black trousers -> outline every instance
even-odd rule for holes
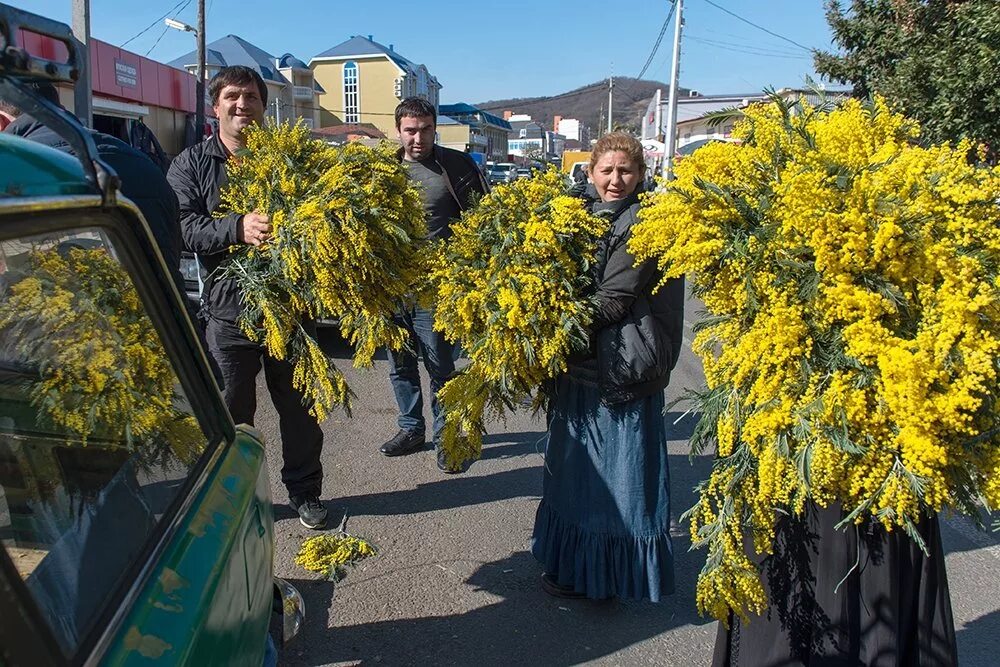
[[[218,364],[223,377],[223,390],[225,402],[235,423],[253,425],[256,408],[256,378],[263,365],[267,387],[279,417],[283,462],[281,478],[290,496],[320,495],[323,475],[320,457],[323,439],[322,431],[303,400],[303,395],[292,386],[293,366],[286,360],[277,360],[267,355],[263,346],[249,340],[235,324],[209,318],[206,332],[210,352]]]

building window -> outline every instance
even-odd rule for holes
[[[344,123],[360,123],[359,106],[359,87],[358,68],[356,62],[350,61],[345,63],[343,71],[344,85]]]

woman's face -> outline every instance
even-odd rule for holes
[[[602,155],[592,167],[590,177],[599,195],[604,202],[624,199],[633,193],[642,178],[638,166],[623,151],[608,151]]]

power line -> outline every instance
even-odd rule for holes
[[[708,4],[733,17],[764,32],[796,46],[811,53],[816,50],[805,46],[789,38],[772,31],[749,20],[710,0],[703,0]]]
[[[676,2],[673,2],[650,53],[650,54],[638,75],[635,79],[632,84],[618,94],[628,97],[633,103],[638,101],[635,97],[630,94],[637,82],[641,80],[651,64],[662,42],[662,40],[669,26],[671,18],[676,7]]]
[[[150,54],[156,47],[165,35],[170,28],[169,27],[165,27],[151,47],[146,51],[145,56],[149,56]]]
[[[652,62],[662,42],[662,40],[669,26],[671,18],[676,7],[676,3],[673,3],[667,15],[652,49],[650,54],[640,72],[636,78],[638,81],[644,75]]]
[[[811,57],[801,53],[801,51],[790,48],[769,46],[739,41],[724,40],[688,33],[688,37],[697,41],[715,45],[746,49],[777,55],[786,55],[804,58]]]
[[[146,53],[145,55],[148,56],[156,47],[165,35],[170,28],[169,26],[166,26],[154,43]],[[186,0],[177,12],[178,15],[185,10],[189,4],[190,4],[191,0]]]
[[[119,46],[120,48],[125,46],[136,39],[161,22],[172,14],[178,11],[178,9],[182,4],[186,4],[185,0],[181,0],[165,14],[140,31],[135,35],[120,45]]]
[[[775,53],[747,47],[733,46],[699,38],[688,36],[689,40],[706,45],[706,46],[731,52],[774,58],[790,59],[809,60],[811,56],[801,55],[794,55],[782,53]]]

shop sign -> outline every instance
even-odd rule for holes
[[[115,59],[116,85],[123,87],[135,88],[138,87],[138,68],[119,59]]]

